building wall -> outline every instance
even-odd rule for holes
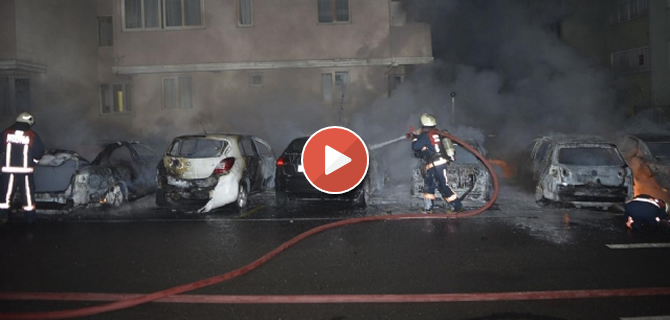
[[[390,4],[388,0],[350,1],[350,23],[317,24],[317,0],[254,0],[254,25],[250,27],[237,27],[236,1],[205,0],[205,27],[191,30],[163,30],[151,31],[123,30],[122,0],[117,0],[111,8],[104,3],[98,4],[98,15],[114,14],[114,49],[99,48],[99,81],[104,82],[129,82],[133,89],[133,113],[100,115],[99,127],[101,134],[110,139],[146,139],[166,143],[176,135],[196,132],[235,131],[257,134],[265,138],[276,148],[282,148],[296,135],[308,135],[326,125],[346,125],[359,108],[370,106],[374,100],[388,93],[387,71],[402,72],[405,68],[391,69],[389,65],[366,65],[367,59],[409,57],[432,58],[430,28],[427,24],[409,23],[390,26]],[[330,59],[337,65],[340,59],[359,59],[359,64],[336,67],[275,67],[260,69],[197,71],[198,66],[224,63],[273,62],[284,63]],[[193,109],[164,109],[163,104],[162,78],[178,76],[191,76],[193,89]],[[322,103],[321,73],[349,71],[349,102]],[[109,71],[114,67],[136,67],[157,65],[189,65],[184,72],[136,72],[116,74]],[[263,75],[263,86],[252,86],[250,77],[255,74]],[[276,129],[281,128],[287,134],[277,134]]]
[[[636,19],[622,23],[610,25],[607,32],[608,51],[615,52],[649,45],[649,15],[647,15]]]
[[[648,14],[635,19],[621,23],[611,23],[608,28],[607,33],[608,53],[610,54],[621,51],[648,46],[650,46],[650,15]],[[632,111],[634,106],[648,105],[652,105],[652,96],[651,75],[655,69],[653,62],[651,65],[651,71],[645,71],[616,75],[625,82],[624,88],[620,88],[620,102]],[[618,1],[608,0],[609,9],[612,10],[616,8]],[[650,5],[659,1],[649,0]]]
[[[30,75],[31,111],[36,117],[35,129],[40,132],[47,146],[69,143],[74,139],[82,137],[82,131],[72,132],[76,128],[86,129],[95,125],[93,121],[97,116],[93,108],[96,103],[97,43],[97,20],[95,19],[96,3],[88,0],[23,0],[15,2],[17,58],[45,65],[47,73]]]
[[[282,148],[292,139],[299,135],[308,135],[325,126],[346,125],[362,101],[370,102],[386,89],[385,67],[360,67],[343,69],[296,69],[253,71],[233,71],[134,75],[133,80],[134,95],[133,100],[133,114],[105,116],[104,130],[110,138],[133,137],[165,143],[177,135],[201,132],[242,132],[261,135],[275,148]],[[193,107],[189,109],[164,109],[162,101],[162,78],[177,75],[192,76],[193,94]],[[351,101],[347,103],[321,103],[321,72],[348,71],[352,84]],[[263,86],[250,86],[250,75],[260,73],[263,77]]]
[[[0,2],[0,59],[16,59],[16,39],[15,16],[15,0],[4,0]]]
[[[652,67],[651,77],[652,105],[670,106],[670,3],[663,1],[652,1],[650,3],[650,41],[651,47],[650,51],[651,57],[651,69]]]
[[[269,61],[347,58],[390,57],[390,45],[388,38],[390,28],[389,5],[388,0],[350,1],[350,23],[321,24],[317,23],[317,1],[305,0],[253,0],[253,13],[254,25],[250,27],[237,27],[236,1],[204,0],[204,28],[191,30],[129,31],[120,32],[117,38],[118,44],[119,65],[126,66],[150,64],[175,64],[213,62]],[[118,30],[123,26],[123,17],[119,14],[115,20]],[[116,1],[117,12],[122,12],[122,1]],[[286,39],[298,39],[301,41],[286,41]]]
[[[607,33],[608,19],[605,8],[605,2],[608,0],[592,0],[588,1],[576,0],[566,0],[564,2],[567,7],[573,10],[574,14],[568,16],[561,20],[561,37],[564,42],[570,45],[583,55],[592,57],[601,65],[609,67],[610,63],[610,54],[607,48],[607,41],[606,37],[593,35],[602,35]]]

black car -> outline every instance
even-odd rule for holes
[[[302,168],[301,160],[303,148],[309,137],[302,137],[293,140],[278,158],[276,163],[275,184],[275,188],[276,200],[278,205],[284,205],[292,201],[299,200],[331,200],[348,201],[356,206],[365,206],[368,197],[374,193],[379,187],[376,162],[371,159],[367,175],[357,187],[343,194],[331,194],[325,193],[315,188],[307,179]]]

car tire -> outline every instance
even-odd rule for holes
[[[238,193],[237,197],[235,201],[235,206],[237,210],[241,212],[245,210],[248,204],[248,190],[247,186],[245,182],[241,182],[239,185],[238,189]]]
[[[360,188],[355,197],[355,198],[352,199],[352,205],[356,207],[365,207],[366,205],[366,197],[367,191],[366,193],[365,188]]]
[[[167,197],[164,190],[160,188],[156,190],[155,199],[155,203],[158,207],[165,208],[170,207],[170,203],[168,202]]]
[[[534,195],[536,203],[542,207],[544,207],[548,205],[548,201],[544,196],[542,187],[538,185],[536,185],[535,189],[535,193]]]
[[[280,191],[276,191],[275,194],[275,201],[277,206],[282,207],[287,205],[289,201],[289,197],[288,193]]]
[[[112,207],[120,207],[123,203],[125,200],[124,191],[121,185],[119,184],[115,184],[107,193],[105,197],[106,201],[105,203],[108,205]]]

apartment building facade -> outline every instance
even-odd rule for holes
[[[610,67],[616,77],[622,80],[619,89],[620,103],[626,106],[631,114],[650,108],[664,108],[670,105],[670,1],[664,0],[594,0],[587,3],[582,2],[577,14],[562,20],[562,39],[582,52]]]
[[[51,123],[57,119],[75,130],[102,139],[140,139],[203,131],[255,131],[257,127],[271,126],[279,122],[299,124],[302,119],[313,124],[346,125],[359,109],[367,107],[376,99],[387,96],[390,89],[397,85],[414,66],[433,62],[428,24],[406,22],[400,1],[384,0],[100,0],[8,0],[1,3],[0,60],[1,84],[0,99],[3,126],[22,110],[34,112],[44,131],[57,136],[59,127]]]

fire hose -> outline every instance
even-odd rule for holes
[[[441,132],[448,138],[458,143],[477,157],[486,167],[492,177],[494,190],[492,198],[483,206],[475,210],[457,213],[441,214],[405,214],[361,217],[337,221],[313,228],[296,236],[252,262],[244,266],[220,275],[155,292],[127,299],[95,306],[65,310],[32,312],[12,313],[0,313],[0,319],[62,319],[87,316],[124,309],[202,288],[223,282],[243,275],[255,269],[285,250],[308,237],[326,230],[357,223],[376,221],[421,219],[445,219],[462,218],[477,215],[489,209],[494,203],[497,198],[499,189],[498,179],[492,167],[484,157],[472,147],[463,141],[446,132]],[[400,141],[402,139],[396,139],[392,142]],[[413,301],[408,298],[407,302]]]

